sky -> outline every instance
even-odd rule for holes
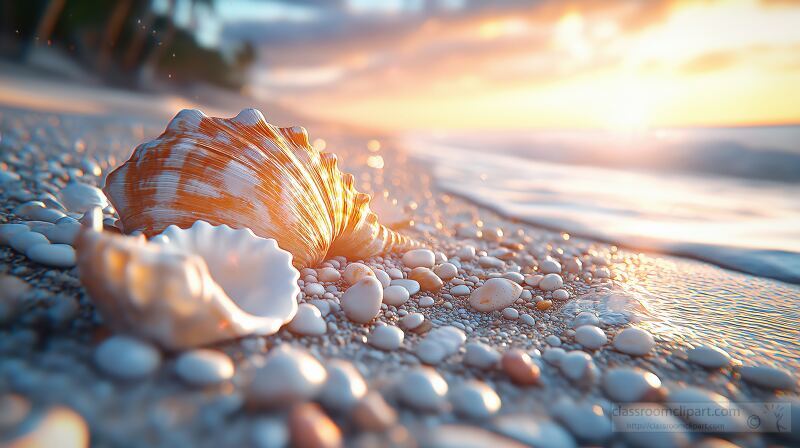
[[[259,60],[251,74],[250,91],[259,98],[274,100],[308,115],[364,126],[395,130],[461,129],[591,128],[629,130],[681,126],[725,126],[800,123],[800,2],[769,0],[691,1],[661,0],[639,1],[515,1],[447,0],[325,1],[303,0],[291,2],[265,1],[218,2],[215,7],[219,22],[212,40],[225,42],[249,39],[259,47]]]

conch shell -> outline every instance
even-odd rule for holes
[[[279,248],[274,240],[257,237],[250,230],[211,225],[198,220],[189,230],[171,226],[160,236],[149,242],[143,237],[125,236],[103,231],[100,225],[82,228],[76,241],[77,263],[81,281],[107,324],[115,330],[148,339],[168,349],[178,350],[210,344],[254,334],[265,335],[272,334],[294,317],[298,307],[297,301],[299,272],[293,267],[291,254]],[[102,221],[102,215],[97,208],[94,223]]]
[[[395,250],[402,251],[419,246],[415,241],[380,224],[375,214],[369,209],[370,195],[355,191],[353,175],[339,172],[336,155],[318,151],[309,145],[306,131],[302,127],[278,128],[266,122],[260,111],[246,108],[234,118],[228,119],[208,117],[198,110],[184,110],[177,114],[160,137],[137,147],[128,161],[108,175],[104,190],[118,212],[124,233],[140,231],[149,236],[161,233],[169,224],[184,228],[201,219],[215,225],[226,224],[236,228],[248,228],[261,237],[276,239],[280,246],[293,254],[296,267],[313,266],[328,256],[341,255],[351,259],[360,259]]]

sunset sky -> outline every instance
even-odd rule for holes
[[[800,123],[800,3],[788,1],[583,1],[495,2],[450,0],[435,2],[409,1],[383,1],[317,2],[308,0],[297,3],[239,3],[237,7],[221,8],[225,23],[219,30],[219,39],[246,37],[259,44],[261,58],[253,76],[252,91],[261,98],[278,100],[309,114],[351,123],[393,129],[468,128],[513,129],[538,127],[567,128],[637,129],[668,126]]]

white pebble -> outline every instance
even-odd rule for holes
[[[629,327],[618,333],[614,339],[613,344],[616,349],[623,353],[634,356],[643,356],[650,352],[655,345],[655,342],[652,335],[648,332],[639,328],[633,327]]]
[[[340,280],[341,274],[335,269],[331,267],[326,267],[317,270],[317,277],[319,281],[326,282],[336,282]]]
[[[456,251],[455,256],[463,261],[470,261],[475,258],[476,254],[476,249],[472,246],[463,246]]]
[[[27,231],[29,232],[20,232],[12,234],[9,238],[9,245],[16,251],[25,254],[28,249],[36,245],[49,245],[49,240],[41,233]]]
[[[7,245],[11,236],[18,233],[25,232],[29,232],[30,228],[24,224],[0,224],[0,244]]]
[[[630,368],[614,368],[606,371],[603,380],[603,388],[608,397],[615,401],[622,402],[634,402],[651,400],[656,398],[661,386],[661,382],[659,378],[652,373],[640,369]]]
[[[484,382],[474,380],[463,382],[452,389],[450,393],[450,400],[456,413],[468,418],[477,420],[482,419],[486,419],[497,413],[501,406],[501,402],[500,398],[494,390]]]
[[[566,353],[564,349],[557,347],[546,349],[541,357],[550,364],[555,366],[559,366]]]
[[[526,285],[533,287],[537,287],[543,278],[545,276],[538,274],[536,275],[529,275],[525,276],[525,280],[524,281]]]
[[[766,366],[744,366],[739,369],[739,373],[744,380],[748,382],[767,389],[792,390],[795,388],[795,380],[790,373],[782,369]]]
[[[347,317],[352,321],[359,323],[366,323],[370,321],[378,315],[383,298],[383,288],[379,281],[373,276],[369,276],[363,278],[354,284],[345,291],[341,299],[341,305]]]
[[[311,336],[318,336],[326,333],[327,327],[326,323],[322,316],[320,309],[316,306],[308,303],[301,303],[298,307],[297,313],[288,326],[288,329],[295,334]]]
[[[66,187],[61,190],[62,201],[65,207],[70,211],[76,213],[83,213],[95,207],[104,208],[109,205],[108,201],[102,190],[94,186],[79,182],[70,182]]]
[[[553,291],[558,289],[563,286],[563,280],[560,275],[555,273],[551,273],[544,276],[538,284],[539,288],[545,291]]]
[[[545,342],[550,345],[554,347],[557,347],[561,345],[561,340],[558,336],[554,335],[549,335],[545,338]]]
[[[366,395],[368,388],[366,383],[363,377],[353,364],[347,361],[338,359],[334,359],[326,363],[328,376],[319,394],[319,401],[328,408],[339,411],[345,411],[351,408],[362,398]]]
[[[250,403],[263,407],[283,406],[312,399],[317,395],[327,378],[327,372],[320,362],[303,349],[294,347],[287,344],[282,344],[269,352],[261,366],[256,369],[252,378],[245,391],[245,396]]]
[[[392,285],[385,288],[383,292],[383,303],[393,306],[397,307],[402,305],[409,300],[409,294],[408,290],[403,287],[399,285]]]
[[[468,286],[464,285],[459,285],[455,286],[450,289],[450,293],[454,296],[465,296],[470,294],[470,290]]]
[[[326,292],[324,286],[318,283],[307,283],[304,287],[304,292],[306,296],[322,296]]]
[[[415,249],[407,252],[402,256],[402,261],[405,266],[412,269],[418,267],[434,268],[435,262],[435,254],[431,251],[427,249]]]
[[[556,261],[551,259],[547,259],[539,264],[539,269],[542,273],[546,274],[559,273],[561,272],[561,265]]]
[[[401,346],[404,338],[404,334],[402,330],[395,326],[384,325],[375,327],[368,339],[368,341],[371,345],[379,349],[388,351],[395,350]]]
[[[412,330],[418,327],[424,322],[424,316],[420,313],[410,313],[402,318],[399,322],[401,327],[408,330]]]
[[[521,286],[509,280],[502,278],[491,278],[484,283],[484,285],[474,290],[470,296],[469,301],[472,308],[481,312],[489,312],[503,309],[514,303],[519,297],[522,291]]]
[[[582,351],[577,350],[566,353],[560,361],[559,366],[564,375],[571,380],[576,381],[581,381],[591,376],[596,368],[590,355]]]
[[[526,324],[530,326],[534,326],[535,325],[535,321],[534,317],[529,314],[522,314],[520,317],[522,321]]]
[[[697,347],[687,350],[687,356],[689,361],[709,369],[717,369],[729,365],[731,360],[730,356],[725,351],[713,346],[702,345]]]
[[[399,279],[403,279],[403,273],[400,269],[394,268],[390,268],[386,270],[386,271],[392,280]]]
[[[593,312],[585,311],[580,313],[575,317],[571,323],[571,328],[576,328],[585,325],[592,325],[597,326],[600,322],[598,317]]]
[[[601,347],[607,343],[607,337],[603,330],[595,326],[589,325],[585,325],[577,328],[575,331],[575,340],[583,347],[594,350]]]
[[[457,276],[458,274],[457,268],[454,264],[447,262],[439,265],[434,268],[434,273],[440,278],[444,281],[448,281]]]
[[[393,279],[391,283],[392,286],[396,285],[404,288],[408,291],[409,295],[414,295],[420,291],[420,286],[418,282],[414,280],[406,279]]]
[[[510,307],[508,308],[503,309],[502,313],[503,317],[510,320],[514,320],[519,318],[519,312],[515,309]]]
[[[391,283],[391,279],[389,275],[384,271],[379,269],[373,269],[373,272],[375,276],[381,283],[384,288],[387,288]]]
[[[424,308],[431,307],[434,305],[435,301],[432,297],[428,296],[424,296],[420,298],[419,299],[419,306]]]
[[[365,277],[374,277],[375,275],[371,268],[361,263],[350,263],[345,269],[342,276],[346,283],[352,285],[360,280]]]
[[[495,257],[487,256],[481,256],[478,260],[479,266],[486,268],[503,268],[505,264],[503,261]]]
[[[232,378],[235,370],[232,360],[224,353],[216,350],[204,349],[197,349],[182,353],[177,359],[175,365],[175,370],[179,377],[186,382],[192,385],[199,386],[207,386],[217,384]]]
[[[464,357],[464,361],[467,365],[481,369],[488,369],[497,365],[501,358],[500,352],[485,344],[478,342],[471,342],[465,345],[466,351]]]
[[[75,251],[70,245],[64,244],[37,244],[28,248],[26,252],[26,256],[33,261],[48,266],[62,268],[68,268],[74,266],[76,262],[76,255]]]
[[[161,354],[156,348],[145,342],[122,335],[109,337],[96,348],[93,359],[100,369],[114,377],[127,380],[139,379],[150,375],[159,367],[161,360]]]
[[[403,403],[419,410],[426,411],[438,411],[444,406],[448,388],[447,382],[432,368],[416,368],[405,373],[400,381],[399,387],[400,397]]]
[[[567,290],[563,289],[558,289],[552,292],[552,298],[555,300],[565,300],[569,299],[569,294]]]

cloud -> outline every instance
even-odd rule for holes
[[[683,71],[690,74],[702,74],[724,69],[728,68],[735,64],[739,58],[736,52],[730,51],[721,51],[717,52],[707,53],[696,57],[685,63],[682,68]]]

